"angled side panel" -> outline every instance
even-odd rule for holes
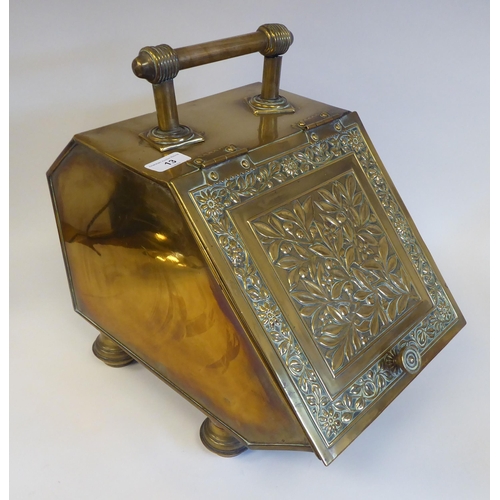
[[[224,298],[193,238],[168,187],[129,170],[92,149],[78,143],[51,170],[48,174],[76,310],[99,329],[107,333],[130,353],[207,414],[225,425],[249,446],[309,449],[308,441],[290,409]]]

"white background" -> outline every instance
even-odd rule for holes
[[[11,3],[10,76],[10,267],[10,486],[12,499],[224,499],[321,498],[486,499],[489,485],[489,8],[487,0],[352,1],[240,0],[201,1],[19,0]],[[283,61],[282,88],[335,106],[358,111],[379,153],[466,318],[468,324],[399,397],[328,469],[312,453],[251,451],[232,459],[222,459],[205,450],[197,435],[204,416],[138,364],[112,370],[94,357],[90,349],[97,332],[73,311],[44,173],[74,134],[155,110],[150,85],[131,74],[130,63],[142,46],[164,43],[177,47],[250,32],[269,22],[283,23],[295,34],[295,41]],[[260,80],[262,56],[256,54],[185,71],[176,78],[177,99],[180,103]]]

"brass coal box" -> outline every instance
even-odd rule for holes
[[[157,112],[76,135],[47,173],[75,310],[101,332],[92,347],[96,356],[113,367],[138,360],[207,415],[201,429],[201,440],[212,452],[228,457],[249,449],[312,450],[327,465],[361,433],[466,323],[356,113],[279,90],[281,60],[294,38],[284,25],[268,24],[249,34],[174,50],[166,45],[143,48],[132,64],[134,74],[152,83]],[[176,106],[173,81],[179,70],[253,52],[264,54],[263,81]]]

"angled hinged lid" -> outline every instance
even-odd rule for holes
[[[376,417],[465,323],[458,309],[355,112],[337,119],[309,124],[303,122],[277,144],[257,147],[232,158],[174,179],[170,182],[211,265],[234,309],[273,373],[317,453],[327,465]]]

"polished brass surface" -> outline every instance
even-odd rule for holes
[[[92,345],[92,349],[95,356],[109,366],[116,367],[122,367],[128,365],[135,360],[127,353],[114,341],[105,334],[101,332]]]
[[[309,449],[308,441],[270,373],[225,298],[205,256],[200,251],[168,187],[137,174],[94,150],[76,142],[71,144],[49,173],[49,177],[75,310],[102,331],[125,351],[146,366],[215,421],[220,421],[248,447]]]
[[[261,94],[252,97],[248,102],[256,114],[292,113],[295,111],[285,97],[279,95],[279,87],[281,67],[281,54],[285,53],[293,42],[293,35],[285,26],[277,24],[263,25],[254,33],[224,39],[174,50],[168,45],[149,46],[142,49],[132,63],[132,70],[137,77],[145,79],[152,83],[159,126],[140,134],[161,152],[174,148],[202,141],[204,137],[185,125],[179,125],[173,80],[180,70],[259,51],[265,56],[264,61],[263,82]]]
[[[235,437],[209,419],[208,417],[203,423],[200,429],[200,438],[205,447],[211,451],[223,457],[233,457],[238,455],[248,449],[247,446]]]
[[[231,144],[249,151],[252,158],[259,161],[281,153],[292,147],[297,147],[306,140],[297,123],[326,111],[332,119],[346,113],[346,110],[329,105],[282,90],[283,95],[298,108],[295,114],[275,115],[276,120],[272,120],[275,136],[273,142],[269,142],[268,136],[262,133],[262,122],[268,123],[263,116],[255,116],[246,105],[245,100],[260,91],[260,83],[255,83],[179,105],[179,115],[182,122],[204,134],[205,141],[190,145],[182,151],[193,159],[224,148]],[[157,172],[147,169],[143,166],[164,156],[146,141],[138,141],[137,137],[142,131],[154,128],[156,121],[156,113],[149,114],[126,120],[116,124],[81,133],[75,136],[77,142],[83,144],[124,165],[128,168],[160,183],[199,169],[191,163],[183,163],[164,172]]]
[[[75,310],[102,332],[94,344],[95,355],[115,366],[135,358],[207,415],[200,433],[204,445],[222,456],[234,456],[247,448],[313,451],[327,465],[371,423],[466,323],[370,140],[357,114],[283,91],[278,94],[280,57],[290,46],[293,36],[282,25],[264,25],[256,33],[176,50],[163,46],[144,48],[134,63],[135,73],[153,82],[158,112],[76,135],[47,173]],[[259,50],[265,56],[264,85],[256,83],[176,107],[172,80],[180,69]],[[161,173],[145,166],[162,157],[159,148],[181,150],[189,159]],[[264,108],[280,102],[294,103],[295,113],[257,114],[246,103]]]
[[[260,116],[259,134],[260,142],[264,144],[273,142],[277,139],[278,135],[278,117],[273,114],[265,114]]]

